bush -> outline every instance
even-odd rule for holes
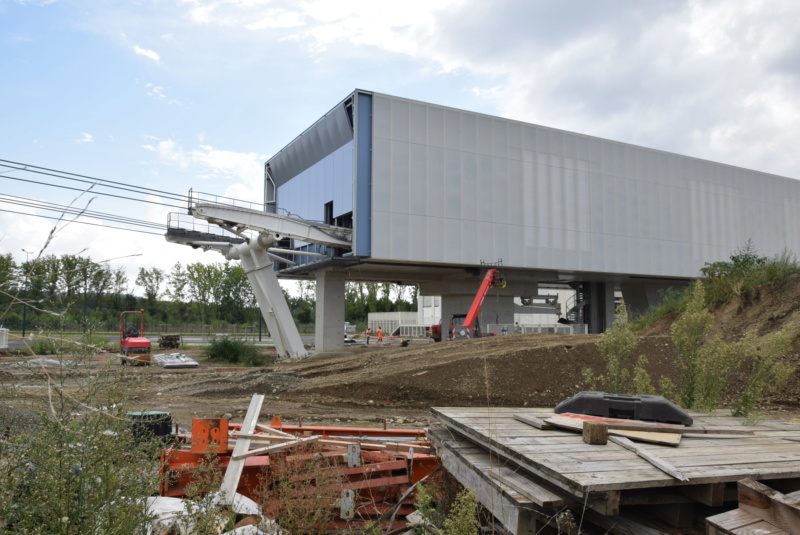
[[[739,352],[736,344],[726,344],[719,336],[709,337],[713,324],[713,316],[705,307],[705,289],[703,281],[699,280],[695,283],[686,311],[671,325],[672,338],[677,354],[677,364],[680,380],[680,402],[683,407],[710,411],[718,407],[721,393],[731,372],[738,365]]]
[[[794,369],[788,365],[778,361],[791,351],[791,341],[796,329],[794,325],[788,325],[783,329],[764,338],[760,346],[756,347],[749,342],[755,336],[746,336],[742,344],[750,368],[748,373],[746,386],[739,400],[734,403],[733,414],[737,416],[748,416],[762,398],[764,394],[786,384]]]
[[[773,285],[781,282],[788,276],[795,273],[800,273],[800,265],[794,255],[786,251],[771,258],[758,256],[750,240],[744,246],[740,248],[731,256],[729,261],[706,263],[701,272],[707,287],[706,304],[717,304],[729,302],[734,296],[739,296],[760,286]]]
[[[48,405],[38,416],[10,410],[0,413],[0,426],[8,432],[8,440],[0,440],[0,479],[3,483],[0,493],[0,533],[96,533],[119,534],[141,533],[148,519],[144,499],[158,490],[159,444],[156,440],[134,440],[131,423],[124,408],[124,386],[120,375],[108,369],[103,370],[67,393],[63,387],[76,381],[67,368],[48,371],[50,395]],[[67,345],[71,349],[65,354],[76,361],[90,357],[92,353]],[[14,388],[0,389],[0,405],[19,397]]]
[[[691,287],[679,289],[669,287],[659,292],[661,299],[661,305],[649,309],[636,319],[634,328],[638,331],[644,329],[653,325],[661,319],[665,317],[675,317],[682,313],[686,308],[691,292]]]
[[[631,376],[631,356],[639,341],[632,324],[628,319],[627,310],[623,301],[621,302],[616,311],[614,326],[603,334],[596,345],[604,360],[606,373],[595,378],[590,369],[585,369],[583,373],[584,379],[594,388],[599,384],[602,389],[608,392],[620,394],[632,393]]]
[[[37,355],[57,355],[62,353],[64,349],[64,344],[60,340],[56,340],[49,338],[44,339],[38,339],[34,341],[32,350]]]
[[[257,348],[242,339],[225,335],[220,337],[212,337],[211,342],[206,352],[210,360],[219,361],[250,366],[258,366],[263,365],[267,362],[266,358],[260,355]]]

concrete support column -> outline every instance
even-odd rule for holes
[[[316,302],[315,325],[315,347],[317,352],[343,351],[344,347],[345,295],[345,273],[336,270],[322,271],[316,273]]]
[[[614,301],[614,284],[612,280],[605,282],[592,282],[584,283],[584,289],[589,298],[588,314],[589,332],[595,334],[603,333],[608,328],[613,326],[615,312]]]

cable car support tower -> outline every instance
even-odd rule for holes
[[[265,212],[262,205],[190,191],[188,213],[196,219],[205,220],[206,225],[173,213],[169,214],[166,241],[206,250],[216,250],[229,260],[240,260],[246,273],[261,312],[279,355],[286,358],[301,359],[308,356],[275,273],[274,262],[296,264],[285,255],[328,258],[328,254],[318,252],[279,248],[274,245],[285,237],[306,244],[316,244],[350,250],[352,246],[352,230],[286,215]]]

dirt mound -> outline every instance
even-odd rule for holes
[[[388,339],[384,345],[357,346],[339,354],[317,355],[303,361],[280,363],[260,369],[215,368],[200,358],[200,351],[185,351],[202,362],[199,369],[170,371],[141,368],[125,370],[145,380],[132,382],[130,392],[134,396],[135,410],[168,410],[183,427],[196,417],[219,417],[229,412],[235,420],[243,417],[253,393],[266,394],[263,416],[280,415],[290,420],[348,422],[419,426],[431,424],[430,406],[553,406],[586,387],[581,374],[585,367],[601,372],[603,365],[596,346],[599,335],[558,335],[526,334],[453,342],[412,341],[409,347],[400,347],[397,340]],[[738,339],[750,328],[762,336],[778,330],[792,321],[800,325],[800,276],[792,276],[780,285],[743,295],[714,310],[715,332],[728,340]],[[666,318],[643,334],[634,356],[647,355],[648,369],[655,383],[664,376],[676,379],[675,354],[669,335],[669,322]],[[761,408],[800,411],[800,373],[795,373],[786,387],[770,396]],[[28,384],[32,370],[4,368],[4,383]],[[800,336],[786,361],[800,369]],[[726,395],[729,400],[743,387],[743,377],[736,377]],[[44,395],[45,390],[31,388],[28,396]],[[70,373],[94,373],[80,369]]]

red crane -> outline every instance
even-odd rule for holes
[[[506,284],[505,280],[496,268],[488,269],[482,281],[468,312],[465,314],[454,314],[450,320],[450,328],[448,332],[448,340],[461,339],[477,338],[485,336],[491,336],[491,334],[482,334],[478,319],[484,300],[490,288],[495,287],[503,288]],[[434,341],[441,341],[442,337],[441,323],[430,327],[430,334]]]

